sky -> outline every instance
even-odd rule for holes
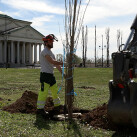
[[[117,30],[121,30],[120,31],[122,35],[122,43],[125,44],[130,32],[130,28],[134,19],[136,15],[137,11],[136,4],[137,6],[137,0],[90,0],[90,2],[87,8],[84,19],[83,24],[83,26],[87,26],[88,28],[88,35],[87,54],[87,58],[90,59],[94,59],[95,39],[95,26],[96,24],[97,42],[97,57],[101,57],[102,56],[102,52],[101,48],[98,47],[103,45],[102,44],[102,36],[103,34],[104,59],[106,56],[106,35],[105,33],[107,28],[111,29],[110,30],[110,58],[112,52],[116,52],[118,50],[117,45]],[[49,34],[55,34],[55,35],[59,40],[60,41],[54,43],[54,48],[51,50],[56,54],[63,54],[63,48],[62,44],[61,37],[63,37],[65,33],[64,25],[65,26],[64,22],[65,18],[65,6],[64,1],[66,0],[0,0],[0,12],[2,12],[16,19],[28,21],[32,22],[32,27],[33,27],[45,36]],[[80,33],[79,42],[79,43],[77,47],[76,54],[81,57],[82,56],[81,35]],[[82,6],[80,7],[84,8],[88,0],[84,0],[82,2]]]

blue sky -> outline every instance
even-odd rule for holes
[[[137,7],[136,9],[137,1],[137,0],[91,0],[86,13],[84,21],[84,25],[88,25],[88,49],[87,54],[88,58],[94,58],[94,27],[96,24],[97,28],[97,46],[101,45],[101,35],[103,35],[104,37],[104,43],[105,45],[105,32],[106,28],[110,27],[110,53],[117,51],[117,46],[116,40],[117,30],[120,29],[123,35],[123,43],[125,43],[130,31],[130,27],[137,12]],[[53,51],[55,54],[58,53],[62,53],[62,44],[60,39],[60,35],[64,36],[64,1],[66,0],[0,0],[0,12],[2,12],[16,19],[24,20],[33,22],[32,23],[32,27],[33,27],[39,31],[44,35],[45,35],[53,33],[58,37],[59,41],[59,42],[55,44]],[[80,57],[82,52],[81,49],[81,44],[79,44],[77,48],[77,50],[76,54]],[[82,7],[84,7],[85,3],[89,0],[83,0]],[[99,57],[101,52],[98,48],[98,55]],[[59,29],[61,31],[61,35],[59,31]],[[105,54],[105,48],[104,50],[104,56]]]

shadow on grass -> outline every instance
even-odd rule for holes
[[[77,136],[82,137],[82,135],[80,129],[81,129],[79,125],[76,121],[73,120],[69,122],[68,120],[68,127],[67,125],[68,132],[68,136],[70,136],[70,135],[69,131],[72,130],[74,136],[77,137]]]
[[[137,131],[117,131],[111,136],[114,137],[137,137]]]
[[[36,115],[36,120],[34,124],[34,126],[38,128],[40,130],[41,129],[45,129],[49,130],[52,128],[50,126],[51,120],[47,118],[45,119],[41,116],[40,115]]]

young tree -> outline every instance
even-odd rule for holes
[[[117,44],[118,50],[122,50],[122,39],[123,35],[122,31],[119,30],[121,29],[117,30]]]
[[[88,38],[87,25],[86,28],[86,32],[84,32],[84,25],[82,28],[82,53],[83,65],[85,68],[86,64],[86,59],[87,57],[86,58],[87,52],[87,44]]]
[[[67,108],[68,112],[68,116],[69,120],[72,120],[72,111],[74,99],[74,94],[73,77],[73,73],[74,69],[73,65],[74,56],[77,46],[79,38],[79,36],[82,26],[85,13],[85,12],[90,1],[90,0],[88,2],[85,8],[84,12],[81,12],[81,6],[82,0],[65,0],[65,28],[66,40],[65,47],[67,56],[66,61],[67,62],[66,69],[66,75],[67,77],[65,83],[65,105]]]
[[[119,50],[120,44],[120,30],[121,29],[117,30],[117,46]]]

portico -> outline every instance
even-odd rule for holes
[[[42,48],[41,48],[43,44],[42,37],[44,37],[44,35],[43,35],[32,27],[30,26],[31,22],[30,22],[19,20],[14,19],[6,15],[1,15],[0,13],[0,64],[3,64],[4,68],[5,67],[7,63],[9,67],[22,67],[28,65],[36,64],[39,63],[39,58],[38,58]],[[5,25],[3,20],[5,20],[5,18],[7,23]],[[6,27],[3,26],[6,25]],[[5,28],[7,29],[2,29]]]
[[[40,43],[27,42],[21,41],[6,40],[4,41],[5,40],[0,40],[0,63],[6,64],[5,63],[11,64],[12,67],[14,65],[19,66],[30,65],[38,63],[38,61],[37,57],[40,56],[37,54],[40,54],[41,50],[41,48],[42,44]],[[38,50],[39,48],[39,52]],[[16,65],[17,64],[19,65]]]

